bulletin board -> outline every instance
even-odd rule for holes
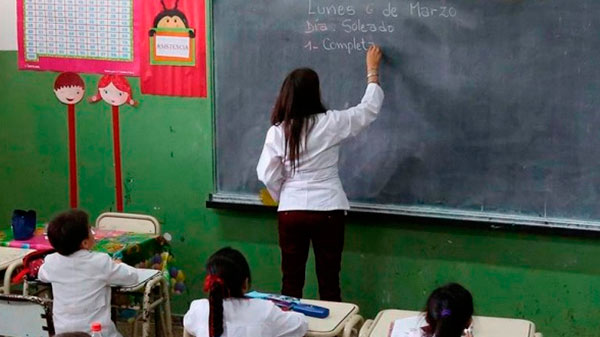
[[[139,52],[135,38],[138,34],[141,1],[127,0],[17,0],[18,38],[18,61],[20,69],[83,72],[107,74],[139,75]]]

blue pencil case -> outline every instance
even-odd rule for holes
[[[253,291],[246,294],[246,297],[251,298],[255,298],[269,300],[284,310],[290,310],[301,313],[305,315],[310,317],[321,318],[325,318],[329,316],[329,309],[324,307],[301,303],[299,299],[297,298],[282,295],[278,295]]]

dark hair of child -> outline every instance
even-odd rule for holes
[[[89,227],[88,216],[86,212],[74,209],[59,214],[50,221],[47,230],[48,238],[53,248],[61,255],[68,256],[80,250],[82,241],[89,237]]]
[[[247,279],[249,287],[251,281],[250,270],[249,266],[244,256],[238,251],[229,247],[226,247],[219,250],[210,257],[206,265],[207,274],[204,285],[204,291],[208,292],[209,306],[209,337],[220,337],[223,333],[223,300],[227,298],[244,298],[243,288]]]
[[[458,337],[462,336],[464,329],[468,328],[472,318],[473,312],[473,299],[471,294],[467,289],[456,283],[450,283],[434,290],[428,298],[425,313],[425,317],[428,327],[424,328],[425,336],[430,337]]]

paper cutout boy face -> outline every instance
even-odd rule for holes
[[[68,105],[72,104],[76,104],[82,100],[84,96],[85,92],[85,85],[83,81],[80,76],[74,73],[70,72],[65,72],[67,73],[62,73],[56,78],[54,86],[54,92],[59,101],[63,103]]]
[[[75,104],[82,100],[84,95],[84,91],[82,87],[76,86],[72,86],[70,87],[63,87],[54,91],[59,101],[65,104]]]
[[[119,90],[113,83],[108,84],[110,85],[99,89],[100,93],[102,99],[111,105],[115,106],[119,106],[124,104],[129,100],[129,95],[127,92]]]

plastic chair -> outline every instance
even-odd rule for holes
[[[95,225],[96,228],[104,230],[117,230],[136,233],[149,234],[154,234],[161,235],[161,228],[160,224],[156,218],[149,215],[128,213],[106,212],[101,214],[96,220]]]
[[[52,320],[51,302],[37,297],[14,295],[0,295],[0,336],[7,336],[49,337],[54,335],[54,328]]]

